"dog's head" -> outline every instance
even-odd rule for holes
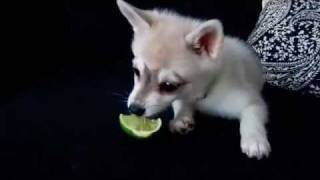
[[[171,12],[154,10],[141,10],[121,0],[116,0],[121,12],[133,27],[134,37],[132,44],[132,49],[134,56],[133,62],[134,82],[134,87],[128,99],[128,108],[134,113],[145,116],[153,116],[159,113],[171,104],[176,99],[183,98],[191,101],[204,95],[203,90],[207,84],[207,81],[215,70],[219,68],[219,52],[221,48],[223,39],[223,32],[221,23],[217,20],[200,21],[180,16]]]

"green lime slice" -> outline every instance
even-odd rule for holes
[[[151,136],[151,135],[159,130],[162,124],[162,122],[160,118],[156,119],[147,119],[147,118],[134,115],[128,115],[120,114],[119,120],[120,118],[120,124],[122,128],[128,135],[138,138],[146,138]]]

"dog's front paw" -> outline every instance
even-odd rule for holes
[[[264,157],[268,157],[271,151],[271,147],[268,141],[267,137],[259,135],[255,135],[255,136],[242,137],[241,140],[241,146],[242,152],[246,154],[249,158],[255,158],[260,159]]]
[[[169,126],[171,132],[176,133],[183,134],[183,135],[188,133],[192,131],[194,129],[195,123],[193,119],[189,117],[185,116],[185,117],[180,118],[170,121]]]

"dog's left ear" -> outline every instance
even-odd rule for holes
[[[191,32],[185,37],[187,43],[195,53],[200,55],[204,54],[204,53],[208,55],[212,58],[216,58],[220,50],[223,40],[224,36],[222,23],[218,20],[213,19],[215,20],[210,20],[205,22],[201,24]]]
[[[148,11],[139,9],[122,0],[117,0],[117,4],[120,10],[120,11],[126,18],[132,26],[135,33],[136,32],[144,32],[150,28],[152,22],[150,13]]]

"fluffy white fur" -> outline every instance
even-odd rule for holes
[[[166,10],[143,10],[136,8],[121,0],[116,0],[120,10],[132,26],[134,31],[134,38],[132,44],[132,50],[134,55],[133,66],[140,73],[135,76],[135,84],[128,101],[128,106],[135,104],[145,109],[144,116],[150,117],[155,115],[172,104],[176,116],[170,123],[170,131],[185,134],[194,128],[193,111],[198,110],[213,115],[240,120],[241,150],[250,157],[262,158],[264,156],[268,156],[271,150],[267,137],[265,126],[267,119],[267,107],[260,93],[264,82],[259,60],[250,48],[242,41],[236,38],[225,36],[223,32],[223,27],[220,21],[216,19],[205,21],[182,16]],[[172,92],[161,92],[160,83],[175,85],[176,89]]]

